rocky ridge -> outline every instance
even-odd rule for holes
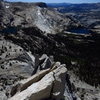
[[[64,92],[65,98],[65,100],[70,99],[68,100],[73,100],[73,98],[80,98],[80,99],[84,98],[83,100],[90,100],[97,98],[99,99],[99,68],[96,64],[97,62],[94,58],[94,62],[92,58],[90,62],[87,62],[81,60],[85,59],[87,61],[89,56],[84,57],[82,55],[87,54],[85,53],[88,52],[88,55],[93,56],[97,57],[97,61],[99,59],[99,55],[95,55],[99,52],[98,44],[97,45],[96,49],[97,47],[96,53],[93,49],[94,55],[90,52],[87,51],[89,49],[88,46],[90,46],[90,50],[93,48],[93,44],[92,47],[90,45],[91,43],[94,44],[98,43],[97,38],[92,38],[95,36],[88,35],[66,34],[51,35],[49,34],[45,36],[42,31],[35,27],[30,27],[32,28],[25,28],[18,33],[16,34],[9,34],[1,35],[1,64],[3,67],[1,66],[1,73],[2,71],[1,78],[1,83],[3,83],[3,86],[1,85],[3,92],[8,98],[15,95],[14,94],[17,92],[16,85],[18,81],[20,83],[21,80],[26,79],[37,73],[38,73],[42,70],[46,71],[47,70],[52,67],[56,60],[57,61],[61,61],[62,63],[66,63],[66,68],[71,71],[67,71],[66,82],[65,88],[67,92]],[[91,67],[88,63],[92,65],[95,71],[91,72],[87,69]],[[79,45],[82,47],[82,50],[77,50],[77,47],[80,48]],[[24,91],[20,93],[18,94],[19,96],[20,95],[25,92]],[[73,45],[76,45],[74,49],[73,50]],[[83,52],[83,49],[86,50],[86,51],[87,52]],[[47,76],[47,73],[45,73],[44,77],[44,79],[46,74]],[[43,55],[42,54],[48,54],[46,55],[41,56]],[[97,85],[97,88],[93,87]],[[69,57],[73,57],[71,58],[69,60]],[[80,53],[82,54],[80,56],[79,52]],[[91,76],[93,77],[91,79],[90,75]],[[8,91],[11,91],[10,94]],[[11,83],[9,83],[10,81],[11,79]],[[17,96],[16,93],[15,98]],[[97,68],[97,69],[94,68],[98,67]],[[30,84],[29,87],[31,87]],[[24,90],[27,91],[27,89]],[[13,58],[12,56],[13,53]],[[7,74],[4,73],[6,72]],[[94,95],[91,94],[93,93]],[[87,43],[87,47],[86,46]],[[8,89],[9,86],[9,90]]]
[[[51,100],[54,98],[58,100],[64,98],[65,85],[66,81],[65,83],[67,73],[67,69],[66,69],[65,65],[61,65],[60,62],[56,62],[56,63],[46,55],[43,55],[43,56],[39,58],[39,56],[34,56],[30,53],[23,50],[20,46],[16,45],[9,41],[0,41],[2,48],[4,48],[5,49],[1,49],[1,60],[0,73],[0,94],[3,96],[0,96],[0,99],[3,100],[7,100],[8,97],[9,99],[10,100],[20,100],[24,99],[33,100],[39,100],[51,98]],[[26,98],[24,93],[27,93],[25,92],[30,93],[26,95]],[[20,90],[20,92],[18,95],[15,93],[19,92]],[[41,95],[37,97],[37,93]],[[29,90],[33,88],[33,90],[31,91]],[[48,91],[48,93],[44,93]],[[5,44],[6,42],[6,46]],[[41,84],[41,88],[40,86]],[[59,86],[59,90],[58,88]],[[41,71],[42,70],[44,71]]]

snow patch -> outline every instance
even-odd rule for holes
[[[6,6],[7,10],[9,7],[10,6]]]

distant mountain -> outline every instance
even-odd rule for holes
[[[61,7],[65,7],[69,5],[71,5],[71,3],[48,3],[46,4],[50,7],[55,7],[53,8],[57,7],[55,8]]]
[[[13,26],[17,27],[21,26],[22,27],[29,27],[34,26],[38,27],[41,31],[48,33],[53,33],[53,34],[57,32],[60,32],[67,29],[72,27],[76,27],[80,26],[79,22],[74,20],[74,19],[70,18],[70,16],[66,16],[53,9],[49,8],[46,7],[48,6],[44,3],[30,3],[14,2],[1,2],[1,6],[0,7],[1,7],[0,12],[1,16],[0,17],[1,20],[0,25],[2,27],[9,27]]]
[[[93,8],[99,7],[100,3],[78,3],[80,4],[76,3],[78,4],[68,3],[48,3],[46,4],[50,7],[55,7],[53,8],[60,7],[74,7],[72,8],[79,7],[83,7],[81,8],[86,7],[87,9],[87,6],[90,10],[90,7]]]
[[[49,7],[57,8],[55,9],[61,13],[63,13],[67,15],[72,16],[72,17],[77,19],[78,20],[85,26],[89,28],[99,28],[100,26],[99,27],[100,23],[100,3],[91,3],[77,4],[70,4],[64,3],[66,4],[63,3],[59,4],[48,4]]]

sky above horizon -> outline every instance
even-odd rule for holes
[[[64,3],[62,2],[71,3],[95,3],[100,2],[100,0],[8,0],[6,1],[16,2],[20,1],[25,2],[40,2],[53,3]]]

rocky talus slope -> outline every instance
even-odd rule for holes
[[[63,15],[49,8],[43,3],[31,3],[33,4],[27,3],[14,3],[4,2],[0,2],[0,21],[1,19],[0,26],[0,100],[100,100],[100,66],[99,68],[100,62],[100,35],[95,33],[96,34],[77,34],[68,32],[64,33],[64,30],[74,27],[76,28],[80,26],[78,22],[71,18],[67,16],[67,18]],[[58,23],[60,20],[60,24]]]

